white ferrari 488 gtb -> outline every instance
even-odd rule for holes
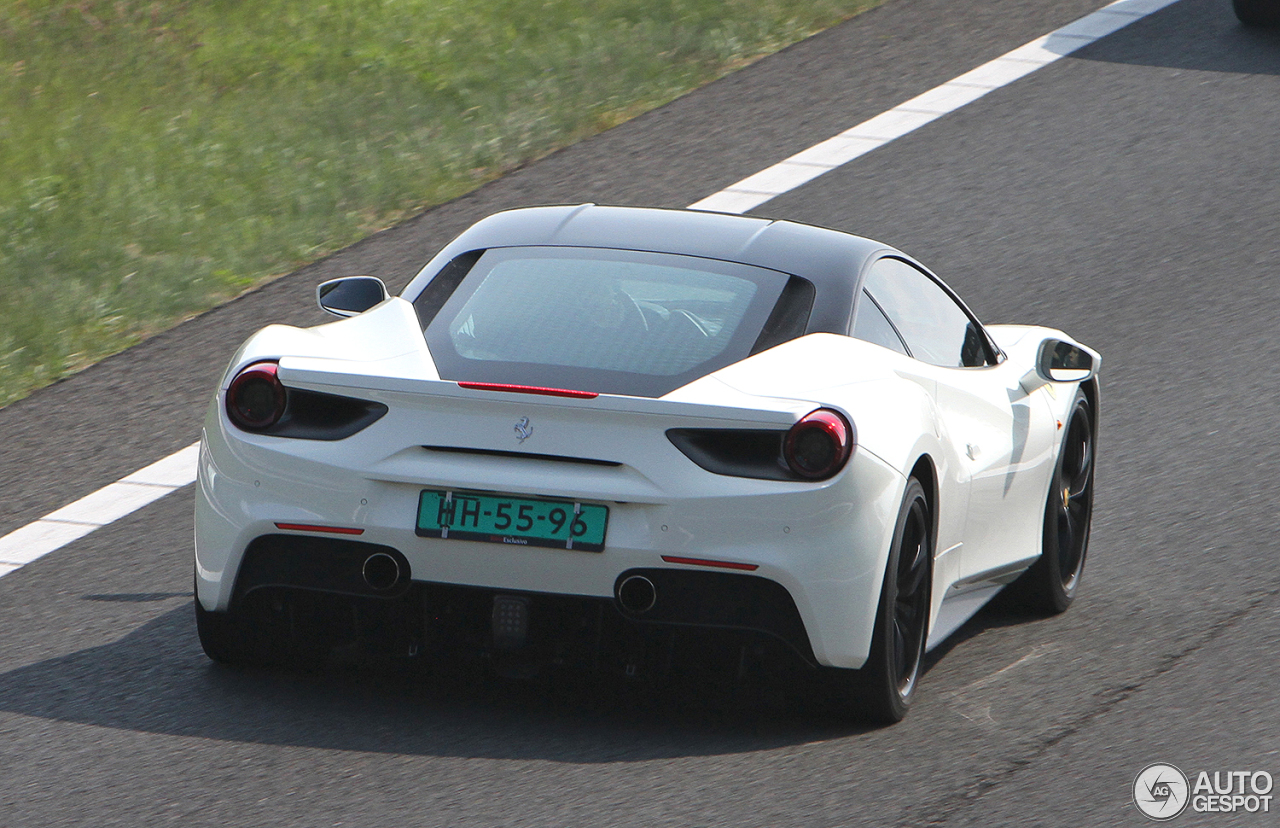
[[[917,686],[922,657],[1002,589],[1033,612],[1062,612],[1076,594],[1090,531],[1100,356],[1056,329],[981,324],[948,287],[913,259],[884,244],[829,229],[737,215],[584,205],[513,210],[486,218],[452,241],[394,298],[370,276],[335,280],[318,287],[320,307],[344,319],[310,329],[267,326],[238,348],[211,403],[203,430],[196,509],[196,619],[206,654],[225,663],[320,657],[347,646],[426,659],[475,656],[507,673],[564,665],[628,674],[652,672],[678,644],[703,659],[720,647],[779,650],[836,690],[843,711],[882,721],[901,720]]]

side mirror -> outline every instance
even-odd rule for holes
[[[1054,339],[1046,339],[1041,345],[1037,361],[1036,371],[1043,379],[1053,382],[1071,383],[1087,381],[1096,373],[1097,361],[1093,353],[1075,344]]]
[[[384,283],[380,279],[370,276],[355,276],[325,281],[317,287],[317,302],[322,310],[339,317],[346,318],[360,314],[390,297]]]

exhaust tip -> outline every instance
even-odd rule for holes
[[[647,612],[653,608],[656,602],[656,589],[653,583],[646,577],[639,575],[633,575],[623,580],[619,585],[617,591],[617,598],[623,609],[632,614],[639,615]]]
[[[379,552],[369,556],[365,561],[362,567],[362,575],[365,582],[372,590],[379,592],[386,592],[396,587],[401,577],[401,567],[395,558],[388,554]]]

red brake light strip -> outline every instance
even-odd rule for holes
[[[458,381],[460,387],[474,390],[499,391],[581,399],[593,399],[600,395],[596,392],[591,392],[568,389],[564,389],[497,383],[467,382]]]
[[[675,556],[663,555],[662,560],[668,563],[702,566],[747,571],[753,571],[758,569],[758,565],[738,562],[722,561]]]
[[[301,531],[326,533],[348,535],[358,535],[363,534],[364,529],[360,528],[327,526],[278,522],[274,524],[278,529],[290,531]]]

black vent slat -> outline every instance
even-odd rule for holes
[[[721,475],[774,480],[798,480],[782,458],[783,441],[788,433],[784,430],[710,429],[690,429],[677,428],[667,430],[666,434],[671,443],[692,461],[705,470]]]
[[[479,455],[518,459],[527,459],[612,467],[622,466],[621,462],[596,459],[513,451],[444,446],[422,446],[428,451]]]

